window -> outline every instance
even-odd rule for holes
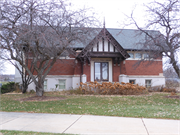
[[[134,53],[129,53],[130,57],[130,58],[134,58]]]
[[[151,87],[151,80],[145,80],[145,84],[146,88],[147,88]]]
[[[129,80],[129,83],[134,84],[135,84],[135,80]]]
[[[108,81],[109,74],[108,73],[108,62],[95,62],[95,76],[94,80],[97,81]]]
[[[44,90],[47,90],[47,80],[44,80]]]
[[[135,58],[141,59],[142,58],[142,54],[140,53],[136,53],[135,56]]]
[[[143,55],[144,59],[148,59],[149,58],[149,54],[145,53]]]
[[[60,79],[59,82],[59,89],[66,89],[66,80],[62,79]]]

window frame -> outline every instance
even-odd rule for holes
[[[129,57],[130,59],[134,59],[134,56],[135,56],[134,53],[130,52],[128,53],[129,55],[132,54],[133,56],[133,57]]]
[[[58,83],[59,87],[57,88],[61,90],[67,89],[66,88],[66,79],[58,79]],[[60,85],[60,81],[64,81],[65,83],[64,85]],[[62,89],[60,87],[60,86],[64,86],[64,88]]]
[[[136,59],[142,59],[142,55],[142,53],[135,53],[134,58]],[[136,55],[136,54],[140,54],[141,56],[140,58],[137,58]]]
[[[94,81],[102,82],[106,82],[109,81],[109,62],[94,62]],[[102,80],[102,63],[107,63],[107,80]],[[100,63],[100,81],[96,80],[95,75],[95,63]]]
[[[145,87],[148,88],[152,87],[152,79],[146,79],[145,82]],[[150,81],[150,85],[146,83],[148,82],[146,81]]]
[[[45,79],[43,85],[44,90],[47,90],[47,85],[48,87],[47,83],[48,85],[48,81],[49,80]],[[45,88],[46,85],[46,89]],[[46,81],[46,84],[45,83]]]
[[[150,58],[148,53],[143,53],[143,59],[149,59]],[[145,57],[146,54],[147,57]]]
[[[129,82],[129,83],[134,84],[136,84],[136,79],[129,79]],[[130,81],[134,81],[134,83],[131,83]]]

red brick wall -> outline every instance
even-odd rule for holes
[[[159,73],[163,73],[162,65],[162,61],[154,61],[154,62],[150,64],[151,63],[147,61],[143,63],[142,63],[136,68],[134,68],[135,63],[139,62],[135,60],[127,60],[126,59],[125,64],[122,65],[123,69],[125,68],[126,71],[122,71],[121,75],[122,74],[124,74],[123,72],[127,72],[125,74],[128,75],[159,75]]]
[[[83,65],[83,75],[84,73],[87,77],[87,82],[91,81],[90,80],[90,63],[89,65],[87,61],[86,64],[87,65]]]
[[[52,68],[48,74],[49,75],[74,75],[74,72],[75,64],[74,60],[67,59],[65,60],[57,60],[55,64],[54,64]],[[30,63],[32,62],[29,60],[29,65],[31,65]],[[37,75],[36,71],[34,74],[35,75]]]
[[[112,70],[113,68],[113,82],[119,82],[119,75],[121,74],[120,71],[120,65],[119,67],[117,63],[115,67],[113,63],[112,67],[113,65]]]
[[[90,80],[90,64],[89,66],[87,61],[85,66],[83,63],[83,75],[84,73],[87,77],[87,82],[91,81]],[[78,61],[78,62],[75,67],[74,71],[74,75],[81,75],[81,61]]]
[[[53,67],[49,73],[48,75],[74,75],[74,69],[75,65],[73,64],[75,64],[74,60],[67,59],[65,60],[57,60],[57,61],[53,66]]]
[[[79,60],[78,63],[75,64],[74,73],[74,75],[81,75],[81,62]]]

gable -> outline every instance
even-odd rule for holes
[[[131,56],[129,56],[129,55],[123,48],[116,40],[107,30],[108,29],[103,28],[95,38],[86,46],[78,56],[78,58],[93,57],[121,57],[121,59],[125,59]]]

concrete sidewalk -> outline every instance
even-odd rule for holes
[[[0,112],[0,130],[14,130],[29,131],[46,132],[61,133],[84,134],[89,134],[96,135],[94,134],[103,135],[180,135],[180,121],[178,120],[151,119],[143,118],[133,118],[117,117],[103,116],[81,115],[59,114],[55,114],[33,113],[26,113],[6,112]]]

